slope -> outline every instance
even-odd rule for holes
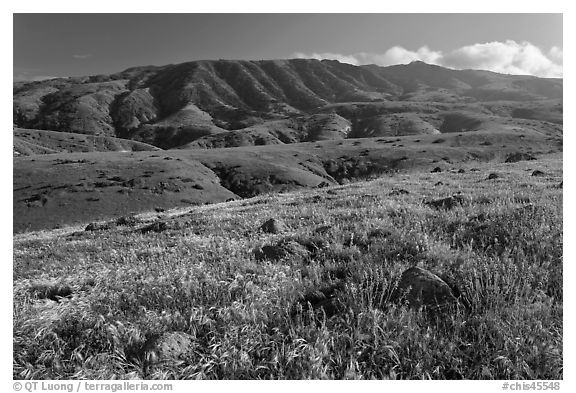
[[[309,59],[289,59],[285,60],[241,61],[226,60],[200,61],[157,67],[135,67],[116,74],[14,84],[14,122],[17,127],[67,131],[96,135],[116,136],[137,140],[164,148],[180,147],[205,136],[209,141],[200,143],[205,147],[228,145],[220,140],[212,143],[213,134],[244,129],[250,136],[236,136],[240,144],[257,140],[253,126],[260,126],[258,133],[264,133],[279,120],[290,120],[319,113],[327,113],[325,109],[335,104],[364,103],[393,103],[415,113],[420,103],[442,103],[447,110],[457,109],[462,103],[477,108],[479,103],[505,100],[510,108],[506,116],[558,120],[557,116],[548,116],[546,112],[526,108],[527,103],[555,100],[561,105],[563,80],[497,74],[485,71],[453,70],[418,62],[390,67],[354,66],[333,61],[321,61]],[[358,137],[389,134],[387,121],[382,119],[373,121],[360,116],[353,117],[337,113],[351,123],[352,133]],[[413,118],[407,132],[431,132],[426,119]],[[307,136],[323,140],[331,133],[329,126]],[[362,136],[365,121],[382,130]],[[482,108],[489,113],[489,105]],[[273,144],[274,138],[265,137]]]

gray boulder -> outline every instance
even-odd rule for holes
[[[259,229],[264,232],[266,233],[277,234],[285,231],[286,229],[286,225],[282,220],[274,219],[276,218],[271,218],[265,222],[261,225]]]
[[[290,240],[284,240],[275,244],[263,246],[254,250],[254,255],[257,261],[262,261],[266,260],[271,261],[278,261],[288,257],[305,258],[309,253],[306,248],[297,242]]]
[[[168,332],[159,337],[154,344],[152,360],[156,362],[178,362],[182,360],[190,350],[193,344],[193,337],[189,334],[182,332]]]
[[[463,204],[465,200],[461,195],[454,195],[449,197],[428,201],[423,202],[430,207],[439,210],[450,210],[459,205]]]
[[[416,308],[425,307],[432,310],[439,310],[450,306],[456,304],[457,300],[450,287],[446,282],[436,275],[427,270],[417,267],[412,267],[403,272],[400,280],[393,294],[393,299],[400,302],[406,302],[412,308]]]
[[[109,230],[113,228],[115,226],[111,223],[105,223],[91,222],[93,223],[89,223],[85,228],[84,231],[98,231]]]

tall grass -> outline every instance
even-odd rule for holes
[[[34,379],[86,378],[219,379],[562,379],[562,190],[554,187],[561,179],[561,160],[552,159],[513,164],[482,165],[477,173],[401,174],[368,182],[311,191],[265,196],[218,205],[198,207],[169,219],[182,222],[177,229],[142,234],[137,228],[119,226],[111,230],[39,237],[14,237],[14,377]],[[458,288],[466,305],[437,317],[393,303],[389,296],[404,269],[416,265],[430,269]],[[160,358],[157,342],[169,332],[185,332],[192,340],[176,358]],[[275,259],[256,258],[256,250],[265,245],[277,246],[291,242],[304,250]],[[448,196],[460,191],[465,202],[451,210],[435,210],[422,203],[423,199]],[[288,232],[268,235],[256,229],[270,216],[286,221]],[[313,293],[330,291],[329,302],[315,305]],[[503,176],[496,181],[486,181],[487,174],[496,170]],[[530,177],[530,170],[541,168],[547,177]],[[390,196],[393,189],[403,188],[409,192]],[[66,287],[73,293],[57,292]]]

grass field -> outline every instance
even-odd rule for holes
[[[370,181],[179,209],[118,219],[99,231],[83,231],[86,225],[14,235],[14,263],[13,376],[17,379],[540,379],[563,379],[562,192],[562,155],[558,154],[512,164],[468,162],[438,173],[406,172]],[[391,302],[390,295],[403,270],[416,265],[431,270],[459,289],[466,306],[435,316]],[[450,209],[435,209],[422,202],[459,194],[461,203]],[[257,228],[270,217],[284,221],[286,228],[278,233],[264,233]]]
[[[13,232],[22,232],[48,229],[131,214],[141,213],[159,208],[166,209],[252,197],[263,193],[292,191],[370,179],[389,173],[419,170],[429,171],[436,167],[443,169],[458,168],[460,163],[484,161],[503,162],[511,155],[533,156],[562,151],[562,131],[513,127],[508,129],[427,135],[321,141],[317,142],[215,149],[192,149],[132,152],[87,152],[48,154],[13,158]]]

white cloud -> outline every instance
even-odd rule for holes
[[[552,60],[559,64],[563,64],[563,49],[555,46],[550,49],[548,55],[551,59]]]
[[[442,64],[450,67],[459,68],[469,68],[484,69],[502,73],[515,74],[527,74],[545,77],[555,77],[562,76],[562,66],[561,55],[562,51],[558,48],[552,49],[547,56],[539,48],[528,42],[517,43],[516,41],[508,40],[504,42],[492,42],[481,44],[476,44],[463,47],[453,51],[444,56],[442,60]]]
[[[326,52],[328,53],[316,53],[308,54],[297,52],[290,57],[295,58],[302,58],[315,59],[319,60],[328,59],[337,60],[341,62],[356,65],[360,64],[358,60],[355,56],[349,56],[340,54],[332,53]]]
[[[376,54],[364,53],[360,54],[363,63],[369,62],[375,64],[385,66],[390,65],[410,63],[410,62],[418,60],[432,64],[436,64],[442,55],[441,52],[430,50],[426,45],[414,51],[408,50],[400,46],[394,46],[381,55]]]
[[[431,63],[435,63],[441,56],[440,52],[431,51],[428,47],[424,46],[416,51],[411,51],[399,46],[394,46],[382,54],[362,52],[351,55],[346,55],[328,52],[307,54],[299,52],[294,53],[291,57],[300,58],[308,58],[321,60],[324,59],[330,59],[337,60],[341,62],[355,65],[364,64],[374,64],[384,66],[406,63],[416,60],[420,60]]]
[[[563,69],[562,63],[563,57],[563,49],[558,47],[552,47],[547,54],[534,45],[528,42],[517,43],[511,39],[504,42],[497,42],[481,43],[465,46],[446,53],[428,48],[424,46],[414,51],[406,49],[400,46],[395,46],[387,50],[382,54],[362,52],[350,55],[331,53],[314,53],[310,55],[298,52],[292,56],[300,58],[333,59],[346,63],[357,65],[362,64],[375,64],[383,66],[398,64],[405,64],[417,60],[423,61],[430,64],[435,64],[457,69],[482,69],[501,73],[534,75],[542,77],[562,77]]]

